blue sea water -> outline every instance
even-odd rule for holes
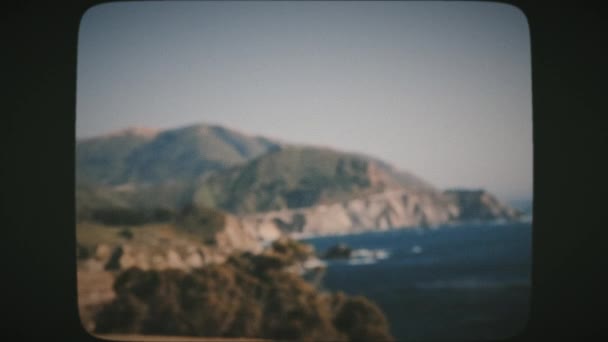
[[[523,331],[528,320],[531,270],[531,223],[509,223],[505,224],[475,224],[440,227],[436,229],[408,229],[340,236],[312,238],[303,241],[314,245],[317,251],[321,252],[338,243],[345,243],[365,255],[372,251],[381,251],[381,258],[359,258],[355,260],[331,260],[321,286],[332,291],[342,291],[351,295],[362,295],[370,299],[380,306],[387,316],[393,335],[400,341],[442,341],[493,340],[510,337]]]

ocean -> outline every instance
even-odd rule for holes
[[[510,337],[523,331],[528,320],[529,308],[532,248],[531,243],[532,223],[478,223],[438,227],[434,229],[406,229],[350,235],[313,238],[302,240],[313,245],[321,253],[337,243],[345,243],[356,251],[357,257],[346,260],[330,260],[321,285],[325,290],[340,291],[352,295],[363,295],[376,303],[386,314],[393,334],[398,341],[446,341],[493,340]]]

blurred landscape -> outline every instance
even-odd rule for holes
[[[434,231],[441,227],[483,222],[503,224],[529,221],[528,211],[514,209],[483,189],[438,189],[420,177],[374,157],[325,147],[293,144],[250,135],[216,125],[199,124],[168,130],[133,128],[98,137],[78,140],[76,154],[76,197],[79,310],[84,328],[96,334],[226,337],[323,341],[390,341],[406,335],[394,336],[396,322],[386,317],[386,307],[365,296],[365,290],[335,284],[334,261],[341,258],[373,267],[376,260],[391,259],[387,254],[371,252],[361,246],[356,250],[333,239],[369,233]],[[333,245],[316,244],[303,239],[321,239],[326,237]]]
[[[178,2],[113,2],[90,8],[82,17],[78,34],[75,207],[79,313],[85,330],[105,338],[122,340],[177,340],[412,341],[456,341],[506,338],[520,331],[527,321],[530,289],[533,167],[529,24],[517,7],[497,3],[368,1],[356,2]]]

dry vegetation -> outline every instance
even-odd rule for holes
[[[95,333],[189,336],[261,338],[278,340],[325,341],[387,341],[392,340],[385,317],[375,304],[362,297],[349,297],[343,294],[322,293],[297,274],[285,270],[293,262],[304,257],[310,250],[299,244],[288,241],[276,242],[262,254],[243,253],[231,256],[225,263],[206,266],[190,272],[170,269],[145,271],[135,268],[128,269],[119,274],[114,284],[115,299],[103,307],[96,317]]]
[[[84,325],[89,331],[106,336],[138,335],[211,337],[311,341],[392,341],[386,319],[376,305],[364,298],[321,292],[298,271],[300,266],[315,254],[313,247],[287,239],[277,240],[261,253],[241,252],[231,254],[222,262],[205,262],[202,266],[178,268],[169,265],[159,268],[153,267],[125,266],[122,256],[127,250],[153,260],[155,255],[166,254],[171,251],[185,255],[191,249],[220,250],[213,239],[225,223],[223,213],[189,206],[184,208],[172,222],[133,225],[96,223],[89,221],[79,222],[77,230],[79,269],[79,302]]]

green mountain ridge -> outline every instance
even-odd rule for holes
[[[238,214],[309,207],[317,204],[338,202],[362,195],[380,191],[390,186],[399,186],[430,189],[426,182],[413,175],[397,172],[388,165],[358,154],[340,152],[332,149],[300,146],[289,146],[282,149],[265,154],[244,165],[237,166],[223,172],[212,174],[203,181],[194,194],[194,201],[197,205],[205,207],[217,207]]]
[[[129,130],[109,135],[81,140],[77,142],[76,153],[76,166],[77,182],[99,185],[118,185],[127,183],[146,184],[158,184],[169,180],[189,182],[204,174],[242,163],[278,147],[279,144],[262,137],[250,136],[215,125],[198,124],[159,132],[153,136],[141,134]]]
[[[344,225],[344,229],[384,219],[390,227],[398,222],[410,225],[425,222],[444,222],[450,218],[469,219],[491,219],[517,216],[515,211],[496,200],[493,196],[482,191],[441,191],[414,174],[401,170],[377,158],[354,152],[347,152],[325,147],[296,145],[248,135],[216,125],[198,124],[164,131],[152,132],[132,129],[105,136],[82,140],[77,143],[76,156],[77,177],[76,198],[77,218],[81,221],[115,212],[123,218],[144,221],[156,217],[173,216],[186,206],[193,205],[199,208],[209,208],[237,215],[278,212],[338,204],[350,208],[329,213],[307,213],[311,225],[322,226],[315,221]]]
[[[288,144],[257,136],[251,136],[216,125],[199,124],[161,131],[129,129],[102,136],[78,140],[76,149],[77,211],[84,218],[97,208],[139,209],[144,208],[166,208],[177,210],[193,201],[199,205],[216,208],[235,213],[247,213],[285,208],[298,208],[323,203],[348,199],[370,191],[379,190],[382,186],[405,185],[413,188],[432,189],[431,185],[410,173],[398,171],[387,163],[363,154],[339,151],[329,148]],[[375,173],[383,175],[385,184],[380,185],[373,177],[371,166],[375,167]]]
[[[128,172],[129,167],[127,159],[131,153],[151,140],[150,136],[138,135],[127,131],[118,135],[90,138],[77,141],[75,154],[76,164],[76,177],[77,183],[103,184],[118,184],[124,181]]]

